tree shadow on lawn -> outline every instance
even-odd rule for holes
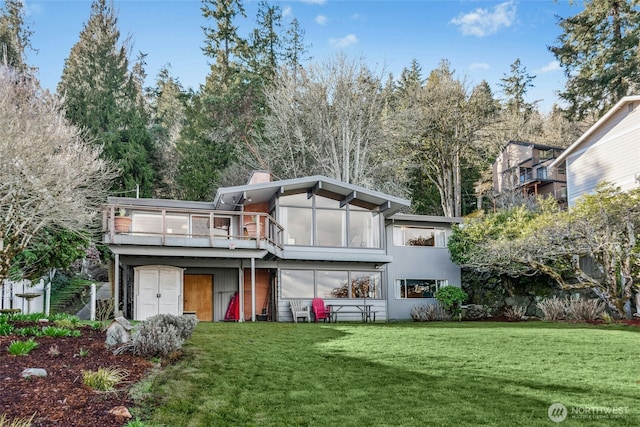
[[[548,424],[547,409],[555,401],[576,402],[584,396],[591,396],[593,391],[591,387],[584,387],[542,383],[532,379],[526,380],[506,379],[500,376],[482,375],[455,376],[455,371],[448,375],[431,375],[407,369],[400,369],[376,362],[370,362],[349,356],[334,355],[326,358],[347,367],[337,374],[322,378],[313,378],[315,382],[325,382],[329,389],[310,400],[307,395],[299,400],[289,393],[285,399],[284,405],[301,409],[306,412],[311,425],[329,422],[339,425],[353,425],[354,420],[360,425],[475,425],[512,426],[518,423],[523,425]],[[333,409],[323,416],[313,416],[327,406]]]

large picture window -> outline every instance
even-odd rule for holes
[[[317,209],[316,212],[317,246],[327,246],[344,247],[346,239],[346,229],[345,225],[346,221],[346,210],[339,210]]]
[[[413,298],[434,298],[437,290],[444,286],[447,286],[447,280],[433,279],[396,279],[395,283],[396,285],[396,298],[402,299]]]
[[[286,232],[285,245],[364,248],[381,248],[380,230],[381,226],[380,219],[381,215],[378,211],[365,209],[351,204],[340,206],[340,201],[318,195],[314,195],[309,198],[306,193],[281,196],[279,200],[279,213],[278,220]]]
[[[420,246],[443,247],[447,246],[445,229],[441,228],[429,227],[405,226],[394,226],[393,231],[393,242],[395,246]]]
[[[344,297],[345,291],[349,282],[348,273],[347,271],[316,271],[316,293],[317,297],[325,299],[329,298],[333,298],[337,295]]]
[[[311,270],[281,270],[281,293],[283,298],[314,298],[314,272]]]
[[[280,271],[281,283],[281,292],[282,298],[312,298],[317,297],[325,299],[350,298],[382,298],[382,273],[375,271],[370,272],[362,271],[327,270],[306,270],[284,269]]]
[[[380,215],[376,212],[365,210],[357,210],[352,208],[349,213],[349,234],[350,238],[349,247],[355,247],[376,248],[380,247],[380,226],[379,219]]]

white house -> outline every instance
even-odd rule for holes
[[[640,186],[640,96],[629,96],[623,98],[567,149],[550,165],[551,168],[566,169],[567,195],[569,206],[575,204],[576,199],[586,193],[592,193],[599,182],[606,181],[627,190]]]

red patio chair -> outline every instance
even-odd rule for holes
[[[324,322],[331,321],[331,312],[329,307],[325,307],[323,299],[319,298],[314,298],[312,301],[312,309],[316,324],[321,318]]]

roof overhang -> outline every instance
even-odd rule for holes
[[[223,187],[218,190],[213,203],[215,209],[234,210],[245,204],[267,202],[286,193],[295,193],[306,192],[310,195],[315,194],[329,195],[340,201],[342,205],[349,203],[379,210],[387,217],[410,205],[409,201],[362,187],[346,183],[330,178],[322,176],[312,176],[308,177],[231,187]]]
[[[441,223],[448,224],[459,223],[463,223],[464,219],[460,217],[451,217],[439,216],[423,215],[409,214],[397,213],[389,218],[393,221],[422,222],[429,223]]]
[[[604,115],[582,135],[556,158],[549,166],[551,168],[556,168],[563,162],[565,162],[567,157],[573,153],[580,147],[582,143],[592,135],[605,123],[622,108],[628,103],[640,101],[640,95],[636,95],[632,96],[628,96],[624,97],[617,103]]]

